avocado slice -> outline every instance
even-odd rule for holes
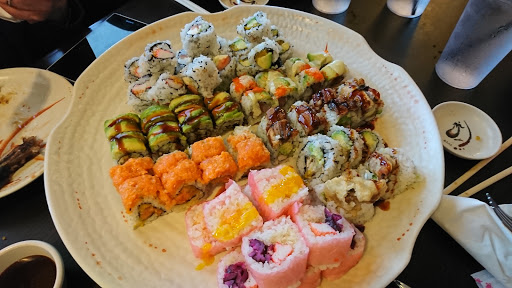
[[[234,41],[234,42],[229,45],[230,49],[235,52],[237,51],[241,51],[242,50],[247,49],[247,44],[244,40],[243,38],[239,38]]]
[[[282,144],[278,149],[278,153],[281,155],[288,156],[292,154],[293,150],[293,144],[289,142]]]
[[[333,61],[333,59],[331,55],[327,52],[319,52],[315,53],[308,53],[307,56],[308,60],[314,65],[319,68]]]
[[[263,50],[255,54],[255,61],[259,67],[260,66],[263,69],[268,69],[271,67],[272,63],[273,51],[269,49],[263,49]]]
[[[242,66],[247,67],[251,66],[250,65],[250,61],[246,58],[243,58],[239,60],[239,62]]]
[[[245,25],[244,28],[245,30],[249,30],[256,27],[261,26],[261,24],[257,21],[256,17],[251,18]]]
[[[169,105],[169,108],[175,112],[176,113],[178,113],[182,111],[184,106],[188,106],[190,104],[199,104],[199,106],[202,101],[202,97],[198,95],[192,94],[188,94],[181,96],[172,100]]]
[[[267,71],[262,71],[264,72],[259,72],[255,77],[255,79],[257,86],[262,88],[265,89],[266,89],[268,77],[269,76],[269,72]]]
[[[343,61],[339,60],[334,60],[334,61],[326,65],[320,70],[324,76],[327,80],[331,80],[342,75],[346,72],[346,67]]]
[[[364,130],[360,133],[365,143],[368,148],[368,154],[369,154],[373,153],[376,149],[378,144],[379,144],[379,139],[377,135],[373,132],[369,130]]]

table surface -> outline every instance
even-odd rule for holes
[[[404,68],[414,80],[422,91],[431,107],[446,101],[462,101],[478,107],[493,118],[501,130],[504,141],[512,135],[511,121],[508,115],[511,102],[508,98],[512,87],[510,76],[512,65],[512,53],[505,57],[501,62],[476,88],[469,90],[461,90],[453,88],[441,81],[434,71],[434,67],[467,1],[463,0],[450,1],[432,0],[421,17],[410,19],[398,17],[388,10],[384,0],[362,0],[352,1],[347,11],[341,14],[329,15],[317,11],[309,1],[271,0],[268,5],[285,7],[303,11],[322,16],[347,27],[363,35],[373,50],[383,58]],[[0,249],[19,241],[31,239],[43,240],[55,246],[64,258],[67,287],[94,287],[98,286],[79,266],[66,249],[53,224],[46,201],[43,177],[40,177],[30,184],[16,192],[0,199]],[[483,269],[467,252],[432,220],[428,220],[418,236],[409,264],[397,278],[413,287],[477,287],[470,275]],[[142,0],[131,0],[114,12],[148,23],[189,10],[172,0],[153,0],[149,6]],[[457,194],[468,189],[510,166],[512,150],[505,152],[452,193]],[[479,161],[463,160],[445,152],[445,186],[451,183]],[[512,195],[507,190],[512,186],[512,178],[508,177],[474,195],[476,199],[484,200],[484,192],[490,192],[498,203],[512,203]],[[223,7],[216,0],[193,0],[196,4],[213,13],[223,11]]]

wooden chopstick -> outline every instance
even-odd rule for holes
[[[449,194],[476,173],[482,168],[496,157],[502,152],[508,148],[512,143],[512,138],[511,136],[508,140],[503,143],[497,153],[491,157],[483,160],[478,163],[457,179],[443,190],[443,194],[445,195]]]
[[[465,197],[469,197],[473,195],[483,189],[494,183],[511,174],[512,174],[512,166],[510,166],[510,167],[500,172],[488,179],[471,188],[464,192],[456,196]]]

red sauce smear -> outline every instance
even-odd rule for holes
[[[51,108],[56,104],[66,98],[64,97],[45,108],[40,111],[34,115],[18,126],[16,130],[10,135],[0,148],[0,154],[1,156],[6,147],[9,142],[25,127],[33,120]]]

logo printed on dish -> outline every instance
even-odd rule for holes
[[[463,120],[465,127],[458,121],[453,123],[451,128],[445,131],[446,136],[452,139],[443,139],[443,143],[444,142],[456,150],[464,150],[464,147],[469,144],[472,139],[472,135],[471,130],[469,126],[465,120]],[[463,143],[456,143],[461,142]]]

